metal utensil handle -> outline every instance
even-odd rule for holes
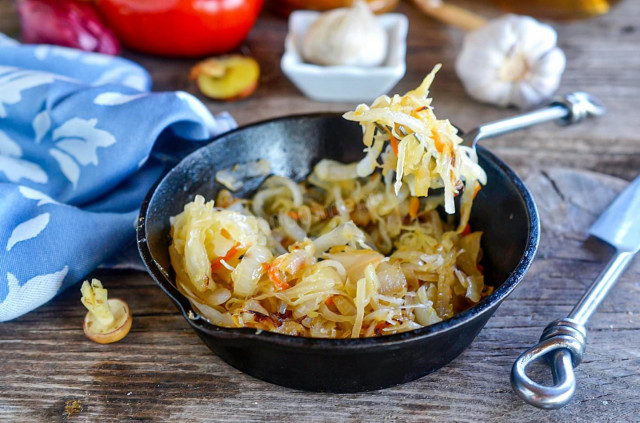
[[[511,374],[511,384],[516,393],[528,403],[537,407],[547,409],[556,409],[562,407],[568,403],[575,392],[576,384],[573,368],[580,364],[586,345],[586,331],[585,327],[589,319],[628,266],[635,254],[632,252],[618,251],[599,275],[582,297],[567,318],[554,321],[546,327],[537,345],[526,351],[515,361]],[[544,357],[551,369],[553,377],[553,386],[546,386],[533,381],[526,373],[527,367],[533,362]]]
[[[618,251],[610,260],[606,267],[602,271],[597,278],[575,306],[568,316],[568,318],[585,327],[591,317],[614,285],[627,268],[635,254],[634,252]]]
[[[510,132],[545,122],[554,121],[561,125],[567,125],[579,122],[588,117],[605,115],[606,109],[599,100],[585,92],[575,92],[566,95],[543,108],[517,116],[485,124],[471,131],[464,137],[465,145],[473,146],[480,140],[498,136]]]

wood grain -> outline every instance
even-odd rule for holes
[[[120,344],[96,345],[83,336],[79,288],[71,289],[30,314],[0,326],[0,421],[285,421],[449,421],[472,422],[640,421],[640,264],[638,259],[619,282],[589,324],[588,345],[584,361],[576,371],[579,388],[573,401],[560,411],[542,411],[526,405],[512,393],[508,377],[513,360],[525,349],[535,343],[547,322],[566,315],[609,258],[611,250],[594,240],[585,240],[584,231],[612,198],[640,169],[640,73],[639,38],[640,2],[622,1],[610,14],[592,20],[554,24],[568,60],[561,91],[585,90],[600,97],[610,109],[606,118],[563,129],[548,124],[483,143],[508,162],[525,179],[540,208],[543,231],[538,257],[518,289],[507,299],[468,350],[444,368],[417,381],[381,391],[342,395],[299,392],[262,382],[235,370],[210,353],[147,274],[129,271],[99,271],[88,276],[101,278],[113,295],[127,299],[135,315],[131,333]],[[410,26],[406,76],[394,90],[404,91],[415,86],[437,61],[445,64],[433,89],[436,111],[464,129],[516,113],[470,101],[455,75],[452,65],[463,34],[424,17],[406,3],[398,9],[409,16]],[[256,57],[262,66],[261,86],[252,98],[234,103],[203,102],[214,112],[229,110],[240,124],[292,113],[347,110],[355,105],[346,103],[317,103],[304,98],[278,69],[287,22],[266,11],[242,49]],[[124,55],[142,64],[151,72],[156,90],[184,90],[199,95],[186,77],[193,60],[165,60],[128,52]],[[0,31],[17,35],[17,19],[13,2],[0,1]],[[491,17],[499,14],[487,2],[455,1]],[[63,414],[66,400],[80,400],[83,411],[68,418]]]

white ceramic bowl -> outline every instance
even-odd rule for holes
[[[326,102],[330,101],[357,102],[370,101],[381,95],[389,92],[405,74],[406,39],[408,28],[408,21],[405,15],[396,13],[387,14],[376,17],[388,34],[389,38],[387,56],[382,65],[375,67],[337,66],[322,66],[306,63],[302,57],[301,48],[305,33],[310,25],[320,16],[321,12],[305,11],[295,11],[289,17],[289,32],[285,41],[285,52],[281,61],[282,70],[298,89],[311,99]]]

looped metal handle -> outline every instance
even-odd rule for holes
[[[585,349],[585,331],[583,327],[568,319],[562,319],[553,322],[546,328],[538,344],[525,352],[514,363],[511,374],[511,384],[517,394],[528,403],[540,408],[549,409],[559,408],[567,404],[575,392],[576,384],[573,368],[579,365]],[[544,358],[551,369],[554,382],[553,386],[546,386],[533,381],[526,373],[527,368],[531,363]]]
[[[539,344],[522,354],[515,362],[511,374],[511,384],[516,393],[528,403],[540,408],[553,409],[562,407],[568,403],[575,390],[575,380],[573,372],[573,368],[579,365],[586,346],[586,331],[585,326],[591,316],[629,264],[638,250],[622,251],[618,250],[574,308],[567,318],[557,320],[548,325],[541,337]],[[551,368],[554,380],[554,386],[550,387],[544,386],[533,381],[526,374],[527,366],[538,359],[545,357]]]
[[[560,104],[566,107],[569,111],[568,115],[556,121],[561,125],[567,125],[577,123],[587,118],[603,116],[606,112],[606,108],[599,99],[585,92],[576,92],[570,93],[557,100],[553,104]]]
[[[582,92],[573,92],[558,99],[547,106],[524,114],[482,125],[470,131],[464,135],[462,144],[470,147],[474,147],[478,141],[493,137],[541,123],[553,121],[561,125],[567,125],[577,123],[587,118],[601,116],[606,113],[606,109],[598,99],[588,93]]]

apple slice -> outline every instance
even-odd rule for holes
[[[250,57],[238,55],[230,55],[217,58],[209,58],[199,63],[191,69],[190,78],[196,80],[197,85],[200,90],[205,96],[218,100],[232,101],[247,97],[253,93],[257,87],[260,74],[260,70],[258,62],[254,59]]]

